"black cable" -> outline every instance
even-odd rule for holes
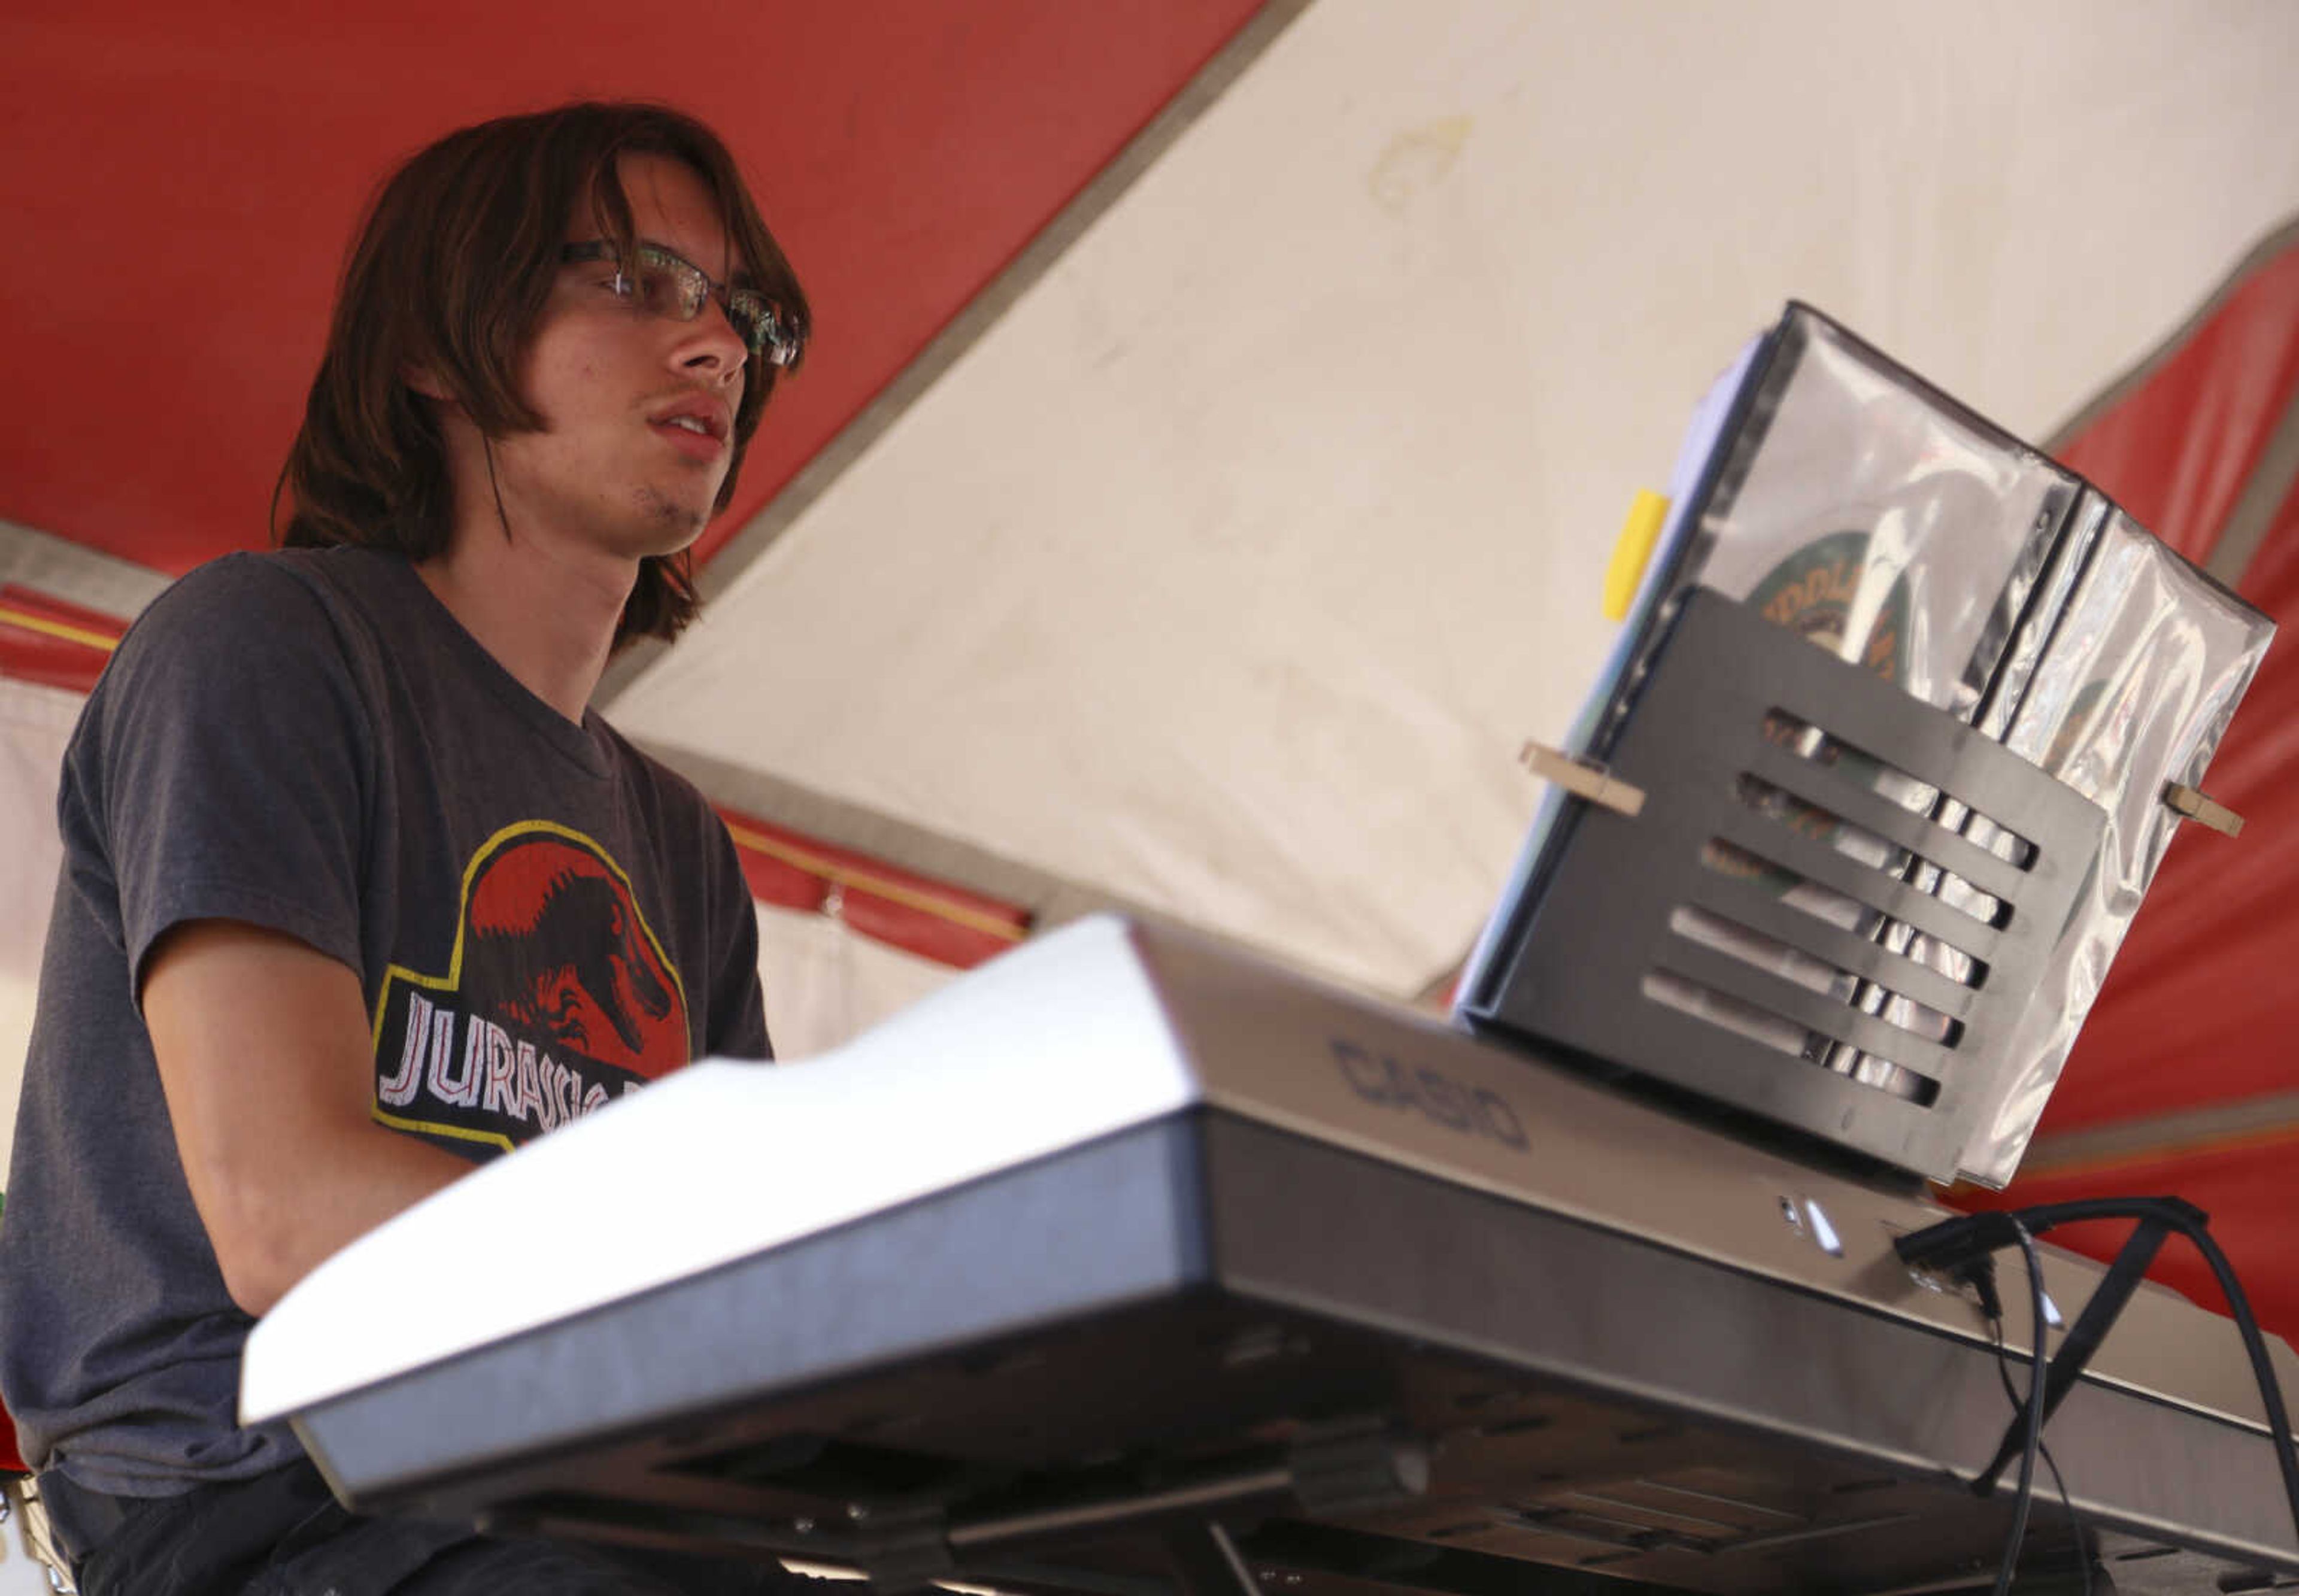
[[[2212,1268],[2227,1299],[2252,1363],[2266,1409],[2274,1446],[2294,1518],[2295,1530],[2299,1532],[2299,1453],[2295,1451],[2288,1417],[2260,1327],[2228,1262],[2204,1226],[2181,1226]]]
[[[2093,1596],[2094,1588],[2092,1572],[2093,1559],[2080,1524],[2077,1519],[2068,1488],[2047,1445],[2040,1448],[2041,1455],[2052,1475],[2064,1509],[2068,1515],[2074,1539],[2081,1583],[2081,1596]]]
[[[2039,1444],[2039,1455],[2053,1478],[2058,1494],[2069,1519],[2075,1543],[2082,1584],[2081,1596],[2094,1596],[2090,1552],[2072,1505],[2071,1494],[2047,1443]],[[1988,1316],[2000,1384],[2008,1402],[2015,1414],[2021,1409],[2021,1399],[2011,1378],[2008,1353],[2003,1332],[2000,1309]]]
[[[2208,1231],[2206,1218],[2197,1209],[2178,1199],[2107,1199],[2074,1201],[2018,1210],[2019,1219],[2039,1231],[2059,1224],[2105,1218],[2157,1218],[2187,1237],[2209,1264],[2225,1296],[2249,1358],[2261,1392],[2295,1531],[2299,1533],[2299,1458],[2283,1398],[2255,1317],[2229,1263]]]
[[[2025,1535],[2032,1503],[2035,1466],[2041,1449],[2046,1367],[2045,1305],[2039,1259],[2027,1229],[2014,1218],[2010,1228],[2026,1259],[2031,1310],[2031,1370],[2028,1399],[2025,1405],[2026,1434],[2016,1491],[2013,1515],[1994,1591],[1994,1596],[2007,1596]]]
[[[1976,1261],[1994,1251],[2066,1223],[2121,1218],[2177,1230],[2193,1243],[2211,1268],[2225,1296],[2249,1358],[2262,1400],[2274,1451],[2295,1531],[2299,1531],[2299,1449],[2295,1447],[2289,1417],[2257,1321],[2229,1263],[2209,1234],[2207,1216],[2180,1198],[2162,1197],[2080,1200],[1965,1215],[1897,1238],[1894,1245],[1901,1259],[1913,1266],[1955,1274],[1976,1268]],[[2064,1371],[2054,1369],[2071,1382],[2075,1368]]]

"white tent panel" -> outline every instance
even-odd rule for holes
[[[957,971],[857,934],[834,916],[759,904],[757,909],[760,939],[759,964],[769,1033],[778,1060],[790,1063],[838,1047],[888,1016],[947,983]]]
[[[29,1040],[48,912],[62,858],[54,814],[63,754],[84,700],[79,694],[0,677],[0,902],[13,906],[13,912],[0,916],[0,1192],[5,1187],[27,1045]]]
[[[1938,4],[1922,7],[1613,5],[1320,0],[718,601],[713,615],[621,695],[618,720],[657,745],[781,777],[1260,943],[1300,962],[1397,993],[1414,991],[1466,949],[1538,797],[1513,761],[1521,737],[1560,733],[1606,641],[1596,597],[1612,534],[1634,487],[1664,479],[1678,428],[1706,382],[1789,295],[1810,299],[2020,433],[2040,435],[2185,318],[2203,287],[2299,201],[2287,70],[2299,56],[2299,6]]]

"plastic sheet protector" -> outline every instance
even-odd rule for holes
[[[2008,1180],[2179,817],[2163,802],[2167,783],[2196,786],[2272,632],[2270,623],[2165,547],[2083,481],[1950,399],[1809,307],[1792,304],[1776,328],[1749,346],[1700,403],[1672,474],[1671,514],[1622,636],[1575,723],[1568,751],[1600,762],[1615,742],[1686,591],[1713,588],[1998,740],[2107,810],[2106,849],[2013,1040],[1986,1076],[1992,1112],[1962,1157],[1964,1176],[1994,1186]],[[1935,1043],[1953,1042],[1957,1022],[1880,984],[1689,906],[1668,929]],[[1788,1063],[1833,1069],[1879,1090],[1917,1100],[1931,1085],[1886,1059],[1741,1001],[1657,971],[1645,979],[1643,995],[1776,1050]],[[1760,881],[1784,902],[1969,985],[1987,979],[1969,959],[1845,896],[1716,841],[1702,859],[1709,869]],[[1744,778],[1743,802],[1987,922],[2004,907],[1966,881],[1788,794]],[[2023,860],[2016,817],[1977,817],[1915,779],[1784,718],[1766,733],[2014,862]],[[1581,802],[1550,792],[1461,985],[1463,1010],[1474,1006],[1573,834]]]

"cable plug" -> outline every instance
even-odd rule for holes
[[[1986,1259],[1996,1251],[2017,1244],[2020,1233],[2015,1218],[2010,1214],[1990,1210],[1960,1216],[1895,1238],[1894,1248],[1905,1264],[1962,1279],[1963,1269],[1974,1260]]]
[[[1972,1287],[1984,1317],[1992,1323],[2000,1323],[2004,1316],[2004,1306],[1997,1290],[1995,1260],[1992,1255],[1983,1254],[1964,1261],[1949,1271],[1950,1277]]]

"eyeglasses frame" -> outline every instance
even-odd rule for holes
[[[639,264],[691,279],[683,301],[694,304],[693,314],[678,320],[692,321],[701,315],[702,305],[715,297],[727,313],[730,325],[735,325],[735,305],[737,297],[758,306],[753,324],[759,331],[756,340],[746,339],[752,355],[778,369],[794,365],[803,349],[803,334],[793,328],[782,308],[759,291],[718,283],[693,262],[665,246],[643,241],[635,245],[631,253]],[[611,261],[617,264],[615,284],[618,293],[626,291],[627,279],[620,263],[621,251],[609,239],[594,239],[564,245],[559,257],[563,265]],[[691,292],[691,282],[699,279],[705,288],[701,295]]]

